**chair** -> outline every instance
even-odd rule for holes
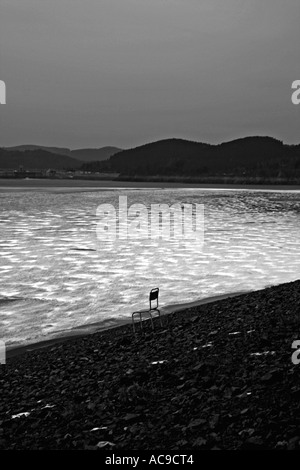
[[[135,315],[139,315],[140,326],[143,331],[142,320],[143,322],[142,317],[144,314],[148,314],[150,318],[152,329],[154,329],[153,316],[153,314],[158,313],[161,327],[162,325],[160,311],[158,307],[159,305],[158,300],[159,292],[159,288],[155,288],[150,291],[149,298],[149,307],[151,307],[147,310],[136,311],[132,313],[132,321],[134,334],[136,332],[135,327]],[[152,303],[156,303],[155,307]]]

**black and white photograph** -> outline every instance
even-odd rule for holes
[[[96,456],[99,466],[149,467],[171,465],[199,467],[204,451],[300,450],[300,0],[0,0],[0,451],[75,451]]]

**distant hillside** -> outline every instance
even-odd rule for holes
[[[56,154],[65,155],[74,158],[83,162],[108,160],[107,159],[111,156],[122,150],[116,147],[112,147],[108,146],[100,148],[93,148],[79,149],[71,150],[67,148],[53,147],[48,147],[36,145],[28,144],[30,145],[21,145],[13,147],[7,147],[3,149],[10,151],[19,151],[21,152],[29,150],[43,150],[52,153]]]
[[[76,169],[80,167],[83,163],[76,159],[68,156],[49,152],[41,149],[35,150],[14,151],[10,150],[0,149],[0,169],[17,169],[21,166],[23,166],[25,170],[38,169]]]
[[[5,150],[12,151],[16,151],[37,150],[44,150],[51,153],[59,154],[64,155],[71,156],[71,150],[67,148],[53,147],[42,146],[30,144],[25,144],[27,145],[22,145],[11,147],[4,147]]]
[[[74,158],[75,158],[84,162],[98,161],[107,160],[113,155],[123,150],[116,147],[112,147],[106,146],[108,147],[104,147],[96,149],[80,149],[72,150],[70,155]]]
[[[217,175],[266,176],[284,177],[300,175],[300,145],[289,146],[284,144],[280,141],[270,137],[247,137],[216,145],[193,142],[180,139],[167,139],[122,151],[114,155],[107,162],[92,163],[83,165],[84,169],[94,171],[112,171],[129,176],[189,176],[193,177]]]

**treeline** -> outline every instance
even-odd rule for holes
[[[300,177],[300,145],[287,145],[276,139],[268,137],[248,137],[216,145],[194,142],[178,139],[168,139],[148,144],[132,149],[122,151],[112,156],[107,161],[86,163],[81,168],[86,171],[97,172],[110,172],[119,173],[121,178],[127,177],[132,178],[167,177],[183,177],[198,178],[221,177],[222,181],[226,177],[232,178],[236,177],[249,178],[281,178],[285,180],[290,178],[294,179]]]

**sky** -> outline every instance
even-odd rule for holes
[[[7,90],[6,105],[0,105],[0,146],[31,144],[62,146],[67,148],[114,146],[129,148],[159,139],[175,137],[212,143],[217,143],[248,135],[270,135],[291,144],[300,142],[300,107],[291,104],[292,82],[300,78],[300,0],[7,0],[0,0],[0,79],[5,81]]]

